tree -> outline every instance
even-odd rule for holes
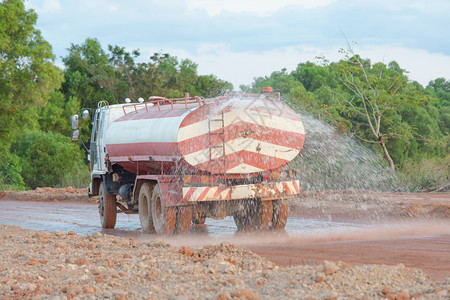
[[[430,81],[426,89],[429,93],[439,99],[439,100],[436,105],[436,106],[441,107],[446,106],[450,106],[450,80],[448,81],[447,81],[443,78],[437,78],[437,79]]]
[[[24,129],[32,127],[38,127],[38,113],[40,108],[45,105],[53,92],[61,86],[62,72],[53,64],[54,58],[50,44],[43,39],[39,30],[34,27],[37,19],[36,13],[32,10],[26,10],[23,1],[17,0],[0,1],[0,157],[2,157],[2,163],[0,167],[0,189],[23,189],[25,185],[21,173],[20,159],[10,152],[10,143],[23,133]]]
[[[438,101],[432,104],[438,108],[439,116],[438,121],[441,132],[445,135],[450,135],[450,80],[447,81],[443,78],[438,78],[438,79],[431,81],[426,88],[426,92],[430,95],[438,99]]]
[[[300,63],[295,70],[291,72],[291,76],[298,81],[302,83],[306,90],[310,92],[313,92],[322,87],[326,86],[333,89],[337,86],[338,82],[337,77],[338,74],[327,65],[321,66],[308,61],[309,62],[304,63]]]
[[[136,94],[137,82],[137,67],[135,61],[140,55],[139,50],[134,50],[130,53],[126,52],[124,47],[108,45],[108,49],[110,53],[109,58],[110,63],[114,69],[115,79],[114,81],[116,85],[118,94],[116,98],[123,99],[129,97],[133,99],[137,99],[140,96]]]
[[[197,94],[207,98],[211,97],[215,97],[223,95],[228,91],[233,90],[233,85],[229,82],[219,79],[214,75],[199,75],[195,84],[195,87]]]
[[[272,72],[269,77],[259,77],[254,79],[254,83],[252,85],[252,91],[257,93],[261,93],[263,91],[263,87],[272,87],[274,91],[280,92],[283,95],[288,94],[292,89],[297,87],[301,85],[301,83],[297,81],[294,77],[287,73],[285,67],[281,70]]]
[[[115,78],[114,68],[110,65],[108,56],[102,48],[98,40],[89,38],[81,45],[71,45],[68,56],[64,57],[63,61],[65,65],[65,69],[64,74],[65,80],[61,88],[67,99],[74,97],[80,101],[81,107],[96,107],[99,101],[106,100],[112,103],[117,103],[118,99],[117,94],[117,86],[118,79]]]
[[[70,136],[72,132],[70,125],[70,116],[74,114],[80,107],[80,103],[77,99],[72,97],[66,101],[64,95],[59,91],[55,91],[47,103],[44,107],[40,109],[39,118],[39,123],[41,131],[59,133],[65,136]],[[80,127],[84,128],[85,122],[81,122]]]
[[[62,76],[61,71],[53,65],[54,57],[50,44],[43,39],[39,30],[34,27],[37,19],[36,13],[32,10],[26,10],[22,0],[8,0],[0,3],[0,142],[7,143],[26,127],[37,123],[36,107],[44,105],[54,90],[60,87]]]
[[[382,63],[371,64],[370,60],[362,60],[350,47],[346,50],[342,50],[346,58],[333,66],[339,71],[341,83],[344,85],[348,93],[338,93],[338,97],[342,105],[341,109],[353,117],[357,120],[355,135],[363,141],[380,145],[391,169],[395,171],[395,165],[393,160],[386,145],[389,139],[396,135],[407,135],[408,133],[398,116],[397,111],[400,105],[406,101],[412,101],[402,97],[401,93],[408,80],[404,72],[396,62],[392,62],[387,66]]]

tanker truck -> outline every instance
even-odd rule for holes
[[[222,219],[228,216],[232,216],[239,231],[284,229],[288,216],[288,200],[300,194],[299,181],[284,167],[297,156],[302,148],[305,137],[302,121],[295,112],[280,102],[280,95],[265,87],[263,94],[228,93],[224,96],[207,99],[187,95],[183,98],[172,99],[151,96],[147,102],[141,98],[134,104],[129,100],[122,104],[109,105],[106,101],[101,101],[92,113],[90,147],[88,155],[90,173],[89,196],[99,196],[99,211],[102,228],[115,228],[117,213],[138,214],[143,232],[169,235],[174,234],[188,233],[192,224],[203,224],[206,218]],[[80,116],[84,119],[89,119],[89,109],[80,109],[71,119],[73,142],[79,139],[78,121]]]

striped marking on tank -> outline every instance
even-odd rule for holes
[[[211,201],[228,200],[254,198],[262,198],[279,199],[283,197],[287,197],[297,195],[300,193],[299,180],[288,180],[290,181],[276,182],[270,182],[262,184],[256,184],[240,185],[224,188],[216,186],[208,187],[183,187],[182,191],[183,193],[183,202],[194,202]]]
[[[305,136],[303,123],[297,115],[293,115],[291,110],[287,108],[289,118],[280,115],[272,114],[265,109],[256,107],[249,109],[236,109],[230,110],[226,107],[223,116],[224,132],[221,136],[222,128],[222,114],[208,117],[216,121],[209,120],[204,108],[188,115],[181,125],[178,134],[179,150],[186,161],[199,169],[215,173],[234,173],[248,174],[270,169],[277,169],[296,157],[303,145]],[[192,122],[193,117],[198,122]]]

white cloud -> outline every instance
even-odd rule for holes
[[[383,62],[387,64],[392,61],[396,61],[400,66],[400,67],[409,71],[408,79],[417,81],[425,86],[431,81],[439,77],[450,79],[450,56],[440,53],[431,53],[422,49],[417,49],[407,48],[397,45],[364,45],[355,50],[363,57],[371,58],[372,62]]]
[[[217,0],[213,1],[207,0],[187,0],[188,9],[194,9],[198,8],[203,9],[207,12],[209,16],[214,16],[219,14],[223,11],[226,11],[236,13],[249,12],[261,16],[267,16],[272,14],[284,7],[291,5],[301,6],[307,9],[323,6],[330,4],[333,0],[261,0],[257,1],[249,0]]]
[[[218,78],[230,81],[237,90],[241,84],[251,84],[255,77],[269,76],[273,72],[286,68],[288,72],[294,70],[298,64],[308,61],[317,62],[315,57],[323,55],[331,61],[337,61],[342,58],[338,50],[343,46],[337,46],[325,48],[308,45],[300,45],[293,47],[286,47],[259,53],[249,52],[232,52],[226,44],[205,44],[200,47],[197,55],[193,55],[182,49],[164,49],[162,50],[176,56],[180,59],[188,58],[199,64],[199,73],[203,75],[208,74],[215,74]],[[386,64],[394,60],[398,62],[401,67],[409,71],[408,77],[426,86],[430,81],[439,77],[450,78],[450,57],[440,53],[432,53],[419,49],[411,49],[393,45],[361,45],[354,50],[364,58],[370,58],[372,62],[382,62]],[[143,53],[153,54],[161,49],[146,49]],[[143,59],[149,55],[142,55]]]
[[[117,6],[113,5],[109,5],[111,6],[108,6],[108,11],[113,12],[117,11],[118,10]]]
[[[301,45],[294,47],[286,47],[258,53],[250,52],[233,52],[221,43],[216,45],[203,45],[198,55],[191,58],[199,64],[199,74],[215,74],[218,78],[230,81],[237,90],[240,84],[251,84],[255,77],[269,76],[274,71],[278,71],[284,68],[289,72],[295,69],[299,63],[308,61],[315,61],[317,56],[324,55],[332,60],[338,60],[338,47],[332,48],[324,49],[309,45]],[[208,48],[208,52],[203,50]]]

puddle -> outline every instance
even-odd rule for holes
[[[89,204],[69,203],[15,202],[9,201],[0,201],[0,223],[8,225],[18,225],[24,228],[41,230],[46,231],[54,231],[59,230],[67,232],[72,230],[80,234],[91,234],[95,231],[103,231],[104,233],[122,236],[146,236],[141,233],[139,219],[138,215],[130,215],[118,214],[116,226],[114,230],[102,230],[96,205]],[[289,235],[296,235],[320,233],[343,232],[360,228],[366,225],[353,223],[328,221],[313,219],[306,219],[294,217],[288,219],[285,232]],[[230,238],[236,235],[237,230],[232,217],[227,217],[222,220],[207,219],[205,226],[193,226],[193,235],[202,235],[206,234],[210,237],[215,238]]]

